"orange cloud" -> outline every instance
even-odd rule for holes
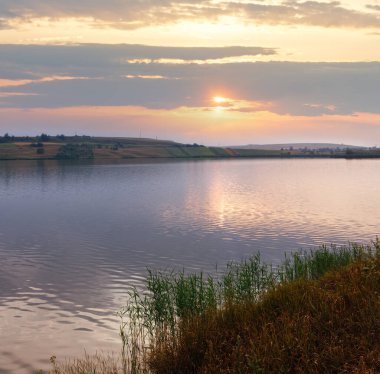
[[[48,76],[36,79],[18,79],[14,80],[10,79],[0,79],[0,87],[16,87],[34,83],[40,83],[56,81],[78,80],[85,80],[90,79],[86,77],[64,76],[55,75],[53,76]]]

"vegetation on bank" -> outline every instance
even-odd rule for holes
[[[269,289],[262,294],[259,302],[248,298],[241,302],[226,303],[224,307],[192,318],[182,319],[174,336],[154,346],[148,360],[152,372],[160,373],[377,373],[380,369],[380,260],[378,254],[376,258],[360,258],[347,267],[330,272],[320,278],[315,279],[304,276]]]
[[[78,159],[93,159],[94,157],[93,147],[90,145],[83,143],[85,144],[73,144],[69,143],[64,145],[60,147],[56,155],[56,158],[59,159],[80,160]]]
[[[273,158],[380,158],[380,149],[376,148],[369,149],[357,147],[344,149],[340,148],[332,149],[327,148],[315,149],[295,149],[291,147],[287,149],[254,149],[215,147],[208,147],[197,144],[183,144],[171,141],[142,138],[116,138],[81,136],[70,136],[60,135],[52,136],[44,134],[34,137],[17,137],[6,134],[0,137],[0,160],[63,159],[67,160],[90,159],[119,159],[142,158],[256,158],[264,157]]]
[[[353,244],[345,247],[325,246],[310,252],[301,251],[286,257],[283,263],[277,266],[265,264],[258,255],[239,263],[230,263],[224,272],[211,275],[196,273],[148,271],[147,290],[143,292],[132,291],[128,305],[120,312],[121,324],[120,331],[123,343],[122,357],[117,369],[113,360],[113,371],[99,371],[99,359],[76,360],[74,365],[86,364],[91,370],[72,371],[73,365],[61,366],[54,361],[54,373],[233,373],[374,373],[380,370],[380,240],[366,246]]]

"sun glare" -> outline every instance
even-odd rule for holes
[[[217,104],[222,104],[227,102],[228,100],[225,98],[220,96],[216,96],[214,97],[213,98],[213,102]]]

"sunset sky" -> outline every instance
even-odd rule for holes
[[[43,132],[51,134],[75,134],[154,137],[213,145],[225,145],[297,142],[330,142],[373,146],[380,145],[380,0],[310,1],[284,0],[181,0],[177,1],[163,0],[0,0],[0,134],[33,135]]]

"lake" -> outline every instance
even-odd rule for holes
[[[380,160],[257,159],[253,160],[145,161],[128,161],[117,163],[34,161],[0,162],[0,373],[32,373],[35,368],[47,368],[50,357],[82,356],[85,351],[119,351],[118,320],[115,314],[126,301],[126,292],[131,286],[143,287],[147,268],[164,269],[180,268],[209,271],[222,268],[229,260],[239,260],[259,251],[266,261],[280,262],[286,251],[312,247],[324,242],[345,243],[352,241],[367,242],[380,234]]]

